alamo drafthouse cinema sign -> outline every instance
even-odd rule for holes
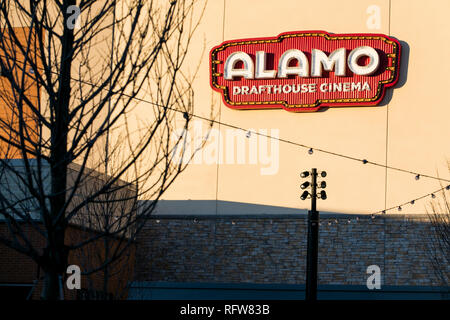
[[[210,79],[212,88],[221,93],[226,105],[234,109],[257,109],[280,108],[290,111],[316,111],[321,107],[358,106],[376,106],[383,98],[387,87],[394,86],[398,80],[401,46],[395,38],[380,34],[331,34],[321,31],[282,33],[278,37],[246,39],[227,41],[212,49],[210,55]]]

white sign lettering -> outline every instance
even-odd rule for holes
[[[321,50],[317,49],[312,49],[311,56],[311,68],[310,68],[308,59],[302,51],[295,49],[286,50],[280,57],[277,70],[266,70],[266,53],[263,51],[256,51],[256,69],[254,63],[249,54],[240,51],[232,53],[227,57],[224,68],[224,78],[227,80],[232,80],[236,77],[243,77],[246,79],[269,79],[277,77],[280,78],[286,78],[290,75],[296,75],[300,77],[317,77],[321,77],[323,70],[330,71],[334,71],[336,76],[346,76],[346,64],[355,75],[371,75],[378,69],[380,62],[380,58],[376,50],[368,46],[361,46],[352,50],[346,60],[346,49],[342,48],[336,49],[328,55]],[[359,65],[359,60],[363,57],[368,57],[369,61],[367,65]],[[242,62],[243,68],[234,68],[238,62]],[[296,60],[298,62],[295,67],[290,65],[292,60]]]

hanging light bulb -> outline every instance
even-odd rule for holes
[[[415,201],[416,200],[411,200],[410,204],[411,202],[411,205],[414,205]]]
[[[371,217],[372,220],[375,219],[375,214],[372,214]]]
[[[386,214],[386,210],[384,210],[383,209],[382,214]]]
[[[362,160],[363,164],[367,164],[368,162],[368,160],[364,159]]]
[[[417,174],[415,177],[416,180],[419,180],[420,178],[420,174]]]
[[[435,194],[431,194],[431,197],[434,199],[436,197]]]
[[[350,224],[351,223],[351,219],[348,219],[348,223]]]
[[[313,150],[311,147],[308,151],[308,152],[311,156],[313,154]]]
[[[400,205],[398,208],[398,211],[402,211],[402,207]]]
[[[446,185],[446,190],[450,190],[450,185],[448,185],[447,187]]]
[[[246,137],[249,138],[250,138],[251,134],[251,133],[249,130],[246,134]]]

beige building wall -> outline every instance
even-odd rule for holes
[[[209,117],[212,98],[217,121],[256,131],[265,129],[269,135],[278,133],[280,138],[317,148],[433,176],[450,179],[447,161],[450,157],[449,133],[450,97],[446,94],[450,69],[450,62],[447,57],[450,47],[448,31],[450,23],[446,16],[450,9],[450,2],[445,0],[420,1],[384,0],[305,1],[291,0],[272,1],[268,0],[216,0],[208,2],[206,12],[193,43],[189,69],[201,60],[200,71],[195,83],[195,114]],[[384,33],[402,41],[403,49],[400,80],[394,89],[388,89],[385,100],[379,106],[367,107],[330,108],[321,112],[303,113],[291,113],[284,110],[233,110],[224,105],[219,93],[212,90],[209,83],[209,50],[223,41],[242,38],[276,36],[284,31],[322,30],[332,33]],[[190,207],[173,213],[162,209],[159,213],[227,214],[232,213],[247,214],[223,205],[223,201],[281,207],[258,211],[253,213],[283,212],[282,208],[309,208],[309,201],[300,201],[300,172],[313,167],[327,171],[327,200],[318,202],[318,210],[342,213],[371,213],[404,203],[440,188],[439,181],[423,177],[416,182],[414,175],[383,168],[316,151],[311,155],[303,148],[280,142],[278,146],[278,170],[269,174],[262,174],[262,169],[269,167],[258,159],[257,164],[249,163],[250,141],[257,137],[241,131],[240,136],[244,137],[246,157],[245,163],[207,163],[203,160],[192,164],[178,179],[163,197],[167,200],[211,200],[208,206]],[[203,157],[207,152],[209,160],[217,149],[221,151],[216,157],[226,159],[229,128],[217,124],[212,128],[220,130],[220,135],[212,134],[206,148],[202,152]],[[404,206],[402,213],[424,213],[428,198],[417,202],[414,206]],[[388,214],[397,214],[398,210],[390,210]],[[209,125],[203,120],[203,131]],[[201,55],[204,45],[207,50]]]
[[[312,147],[434,176],[450,180],[447,162],[450,157],[449,132],[450,98],[447,94],[447,75],[450,71],[450,62],[447,57],[450,45],[448,31],[450,23],[446,15],[450,8],[450,2],[446,0],[415,1],[401,0],[325,0],[321,1],[285,0],[209,0],[201,23],[193,39],[185,72],[193,74],[200,63],[200,68],[194,83],[195,95],[195,114],[209,119],[212,105],[215,121],[246,129],[242,132],[215,123],[206,145],[194,162],[179,177],[164,195],[164,200],[209,200],[200,205],[195,201],[192,207],[169,212],[162,209],[159,213],[225,214],[234,213],[283,213],[282,208],[308,209],[309,201],[300,201],[300,172],[314,167],[327,171],[327,200],[318,202],[318,210],[343,213],[372,213],[406,202],[440,188],[439,181],[423,177],[417,182],[412,175],[315,151],[311,156],[307,149],[284,143],[258,138],[254,133],[247,138],[246,131],[253,130]],[[402,42],[403,48],[400,80],[394,89],[388,89],[385,99],[379,106],[365,107],[331,108],[309,113],[291,113],[281,109],[271,110],[232,110],[223,104],[220,94],[212,90],[209,81],[209,50],[226,40],[255,37],[274,37],[284,31],[322,30],[332,33],[382,33],[395,37]],[[140,104],[135,110],[136,123],[151,121],[153,111],[149,104]],[[231,147],[238,142],[244,143],[244,163],[238,163],[236,156],[229,162]],[[222,205],[226,201],[265,206],[251,212]],[[425,199],[412,206],[406,206],[401,213],[423,213],[429,200]],[[193,118],[191,134],[201,125],[203,136],[207,131],[209,122]],[[251,147],[256,143],[256,154]],[[396,214],[398,210],[392,210],[388,213]],[[262,158],[260,153],[270,155]]]

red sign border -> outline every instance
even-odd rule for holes
[[[397,39],[383,34],[373,34],[369,33],[363,34],[359,33],[351,34],[331,34],[324,31],[316,30],[314,31],[304,31],[288,32],[282,33],[275,37],[270,37],[239,39],[226,41],[217,46],[213,47],[210,52],[210,85],[216,91],[220,92],[223,100],[226,105],[233,109],[244,110],[267,109],[283,109],[294,112],[316,111],[323,107],[341,107],[364,106],[371,106],[376,105],[385,97],[386,88],[392,87],[398,82],[400,65],[401,51],[401,45]],[[283,39],[293,37],[313,37],[321,36],[329,40],[382,40],[394,46],[394,52],[386,56],[391,59],[391,65],[385,69],[391,71],[391,77],[387,80],[379,81],[376,96],[371,98],[345,99],[336,99],[318,100],[313,104],[307,104],[289,105],[286,101],[242,102],[234,102],[229,99],[228,94],[228,87],[219,85],[216,80],[223,75],[216,70],[216,66],[224,62],[216,58],[218,52],[223,50],[230,46],[238,45],[281,42]]]

